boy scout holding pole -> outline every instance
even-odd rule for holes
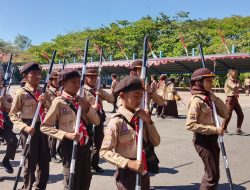
[[[92,163],[91,165],[93,169],[97,172],[103,172],[103,169],[98,165],[99,163],[99,150],[100,150],[104,135],[103,131],[104,125],[104,123],[106,119],[105,111],[103,109],[102,101],[105,100],[110,103],[113,103],[115,100],[113,95],[108,93],[101,89],[97,92],[97,80],[98,74],[96,70],[92,69],[88,69],[86,70],[84,90],[85,95],[84,96],[86,99],[90,104],[92,106],[96,109],[98,114],[100,118],[100,122],[99,126],[95,126],[94,130],[95,130],[94,134],[94,138],[92,154]],[[96,95],[98,95],[98,102],[96,106],[96,103]]]
[[[16,136],[12,130],[13,128],[13,124],[10,119],[8,114],[9,114],[12,104],[13,100],[12,97],[4,92],[4,96],[0,96],[0,137],[1,137],[5,140],[7,144],[6,153],[2,161],[2,164],[5,169],[6,172],[11,174],[14,171],[12,166],[11,165],[9,160],[14,160],[16,152],[18,140],[17,140]],[[2,77],[0,74],[0,88],[3,88],[0,90],[6,91],[6,89],[2,87]]]
[[[99,125],[100,121],[98,114],[96,112],[84,98],[77,96],[77,93],[80,87],[80,75],[77,70],[72,69],[68,69],[61,72],[58,79],[59,85],[63,86],[63,91],[61,96],[55,98],[47,114],[41,127],[41,131],[46,134],[54,138],[61,140],[61,147],[60,152],[64,169],[64,189],[67,190],[68,189],[69,181],[70,167],[73,143],[74,140],[79,142],[77,146],[77,151],[75,167],[75,175],[73,179],[73,190],[87,190],[89,189],[92,176],[91,175],[91,159],[88,128],[88,125]],[[80,127],[79,134],[75,132],[76,112],[79,105],[82,107],[82,118]],[[59,129],[54,128],[53,126],[55,123],[57,119],[59,124]]]
[[[141,161],[136,160],[137,152],[137,137],[139,125],[139,117],[143,120],[144,124],[143,126],[145,127],[143,137],[146,143],[149,141],[155,146],[159,145],[160,141],[160,137],[155,127],[150,115],[145,111],[139,109],[143,95],[143,91],[144,89],[141,81],[139,77],[135,76],[127,76],[120,81],[117,85],[113,91],[119,95],[123,104],[119,107],[118,111],[112,118],[107,126],[104,130],[104,137],[100,152],[100,156],[112,164],[118,167],[116,174],[116,181],[117,189],[122,190],[135,190],[136,176],[137,172],[142,174],[142,190],[148,190],[150,186],[149,175],[147,171],[147,162],[144,153]]]
[[[218,184],[220,176],[219,161],[219,154],[220,150],[217,139],[218,139],[218,135],[223,135],[223,129],[220,127],[216,127],[215,121],[213,117],[212,100],[217,108],[218,115],[225,119],[228,117],[228,110],[226,106],[221,99],[217,97],[211,92],[212,88],[214,74],[210,70],[205,68],[201,68],[194,71],[191,77],[191,92],[192,96],[191,100],[189,104],[189,108],[186,123],[186,129],[194,132],[194,136],[193,140],[194,146],[197,152],[201,158],[204,164],[205,168],[205,174],[202,179],[200,190],[213,190],[217,189]]]
[[[48,100],[48,94],[41,95],[42,89],[39,84],[41,77],[41,69],[38,63],[31,62],[24,65],[21,70],[21,75],[25,78],[26,82],[23,88],[20,88],[16,93],[10,113],[10,118],[16,127],[17,126],[21,131],[21,136],[22,144],[25,145],[28,135],[32,135],[31,142],[30,140],[29,150],[25,160],[24,183],[22,189],[28,190],[32,189],[32,185],[36,180],[35,189],[46,189],[47,182],[49,177],[49,165],[50,157],[49,153],[48,140],[47,136],[41,133],[40,130],[41,119],[42,119],[44,112],[43,110],[49,108],[50,104]],[[42,110],[40,117],[38,117],[35,128],[32,128],[31,125],[38,102],[42,102],[42,108],[39,110]],[[36,172],[36,178],[35,175],[35,170]]]
[[[146,87],[146,88],[148,95],[148,99],[149,99],[148,101],[149,103],[151,98],[158,106],[164,106],[165,102],[165,100],[160,96],[152,89],[151,88],[148,84]],[[130,72],[130,76],[139,76],[141,75],[142,65],[142,60],[138,59],[139,60],[136,60],[131,63]]]
[[[114,103],[113,104],[113,111],[110,113],[115,113],[117,109],[117,102],[118,96],[115,94],[113,92],[114,89],[117,84],[118,80],[117,82],[117,75],[116,74],[112,74],[111,76],[112,80],[111,87],[111,92],[115,99]]]
[[[49,82],[49,86],[47,90],[50,98],[50,99],[51,104],[56,97],[61,95],[59,88],[58,81],[58,77],[59,73],[57,72],[52,72],[50,76]],[[52,162],[56,163],[60,163],[62,161],[56,157],[57,151],[56,152],[57,139],[55,138],[49,137],[49,144],[51,159]],[[58,122],[56,122],[55,127],[58,128]]]

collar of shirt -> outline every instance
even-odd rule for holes
[[[37,88],[35,88],[30,84],[27,82],[26,82],[24,87],[30,91],[34,93],[36,89],[37,91],[38,88],[40,86],[37,86]]]
[[[197,94],[193,95],[193,97],[197,96],[203,99],[205,99],[206,96],[203,94]]]
[[[73,96],[64,91],[62,92],[62,96],[69,100],[74,101],[76,100],[77,93],[75,96]]]
[[[118,114],[119,113],[125,116],[128,121],[131,121],[134,115],[134,113],[133,113],[127,109],[123,106],[120,106],[118,110]]]
[[[238,80],[233,78],[231,75],[229,78],[233,83],[238,83]]]
[[[96,86],[92,87],[87,84],[84,84],[84,88],[88,90],[96,90],[96,87],[94,87]]]
[[[52,86],[50,86],[49,89],[54,92],[58,91],[58,89]]]

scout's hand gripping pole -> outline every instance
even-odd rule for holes
[[[12,61],[13,55],[11,54],[9,59],[5,74],[3,82],[3,86],[1,90],[0,96],[2,97],[3,96],[5,91],[6,85],[9,75],[11,65]]]
[[[139,130],[137,144],[138,142],[137,151],[137,160],[142,160],[142,156],[143,138],[143,120],[141,119],[139,119]],[[146,77],[147,63],[147,51],[148,39],[147,34],[144,39],[143,60],[141,74],[140,78],[142,79],[140,80],[146,81]],[[135,190],[141,190],[141,174],[139,173],[137,173],[136,178],[136,183]],[[143,97],[141,101],[141,109],[145,110],[145,102],[147,95],[146,96],[147,92],[145,90],[144,93]],[[147,85],[146,83],[145,85]]]
[[[22,152],[22,159],[21,159],[17,174],[14,185],[13,190],[16,190],[17,186],[20,176],[22,169],[23,168],[25,159],[27,155],[31,139],[32,136],[30,135],[28,135],[28,138],[27,138],[25,147]],[[44,95],[46,91],[47,86],[53,66],[56,54],[56,50],[54,50],[53,53],[49,69],[44,86],[43,85],[42,95]],[[41,102],[38,102],[36,110],[31,124],[31,128],[34,128],[36,124],[37,119],[39,114],[39,111],[42,105]]]
[[[73,147],[71,160],[70,169],[69,186],[69,190],[73,190],[73,181],[75,173],[75,165],[76,161],[77,147],[78,142],[76,141],[73,142]],[[86,68],[88,52],[89,40],[87,37],[85,44],[84,59],[82,68],[82,72],[80,84],[80,92],[79,96],[82,97],[84,96],[83,89],[85,78]],[[81,120],[82,108],[83,107],[79,106],[77,111],[77,115],[75,127],[75,132],[78,133],[79,133],[80,124]]]
[[[226,152],[226,150],[224,144],[223,136],[219,135],[219,139],[218,140],[220,145],[221,151],[223,157],[226,173],[229,185],[230,190],[233,190],[233,184],[230,171],[227,157]],[[215,121],[216,127],[220,127],[220,126],[217,113],[215,104],[212,100],[212,104],[213,116]],[[199,45],[200,55],[202,60],[203,68],[205,68],[205,61],[203,52],[202,47],[199,43]]]

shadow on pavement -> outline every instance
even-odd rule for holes
[[[4,176],[4,181],[5,179],[4,183],[5,182],[8,180],[9,181],[13,181],[13,185],[14,187],[14,182],[16,178],[16,176]],[[18,183],[23,182],[23,177],[20,177]]]
[[[13,168],[14,167],[19,167],[20,163],[20,161],[10,161],[10,162]]]
[[[110,169],[104,169],[104,172],[102,173],[92,172],[93,175],[106,176],[114,176],[116,170]]]
[[[59,182],[57,181],[62,181],[63,183],[63,174],[55,174],[57,175],[50,174],[48,182],[48,184],[55,183]]]
[[[195,190],[199,189],[200,184],[196,183],[195,183],[191,185],[175,186],[154,186],[155,190]],[[219,184],[218,189],[219,190],[227,190],[229,189],[229,185],[226,183],[224,184]],[[246,190],[246,188],[240,185],[238,185],[234,184],[233,186],[234,190]]]
[[[178,118],[176,119],[186,119],[187,117],[187,115],[178,115]]]
[[[180,171],[176,170],[173,168],[160,167],[159,173],[164,173],[175,174],[179,172]]]

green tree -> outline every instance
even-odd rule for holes
[[[31,46],[32,42],[28,37],[20,34],[18,34],[15,38],[14,42],[14,46],[15,44],[18,48],[19,49],[22,51],[26,50],[27,49]]]

